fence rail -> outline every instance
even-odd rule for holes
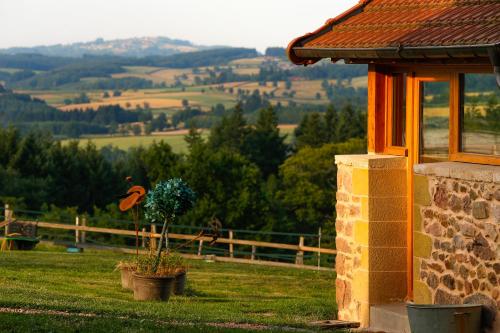
[[[188,258],[203,259],[211,259],[217,261],[245,263],[264,265],[312,269],[325,270],[334,270],[329,267],[321,267],[319,258],[322,254],[327,255],[336,255],[337,251],[333,249],[321,248],[321,242],[319,242],[317,247],[304,245],[304,237],[300,235],[298,244],[292,244],[271,242],[252,240],[234,238],[234,234],[232,230],[228,230],[229,238],[217,238],[216,244],[228,244],[228,256],[210,255],[202,255],[204,244],[209,243],[213,240],[211,237],[198,237],[197,235],[176,233],[169,233],[167,237],[171,240],[176,240],[193,241],[198,242],[196,254],[182,254]],[[35,224],[38,228],[47,229],[74,231],[74,242],[75,246],[81,248],[112,249],[126,253],[131,253],[136,251],[130,248],[120,248],[103,244],[92,244],[92,241],[87,238],[87,233],[97,233],[133,237],[137,236],[135,231],[129,230],[88,226],[87,221],[85,217],[75,217],[75,224],[69,224],[53,222],[31,220],[18,218],[14,221],[22,223]],[[268,248],[282,250],[295,251],[295,263],[287,263],[268,260],[261,260],[256,258],[257,248]],[[153,248],[157,246],[158,239],[161,237],[157,230],[156,225],[151,225],[149,231],[144,227],[139,230],[140,245],[143,249],[148,242]],[[246,246],[251,247],[250,259],[244,258],[236,258],[235,255],[242,252],[235,251],[234,246]],[[304,252],[308,252],[316,254],[318,258],[317,265],[304,265]],[[4,210],[5,219],[4,223],[8,223],[12,218],[12,212],[7,206]]]

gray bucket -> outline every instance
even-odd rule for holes
[[[412,333],[429,333],[433,332],[440,333],[479,333],[481,329],[481,314],[482,306],[470,304],[456,305],[433,305],[407,304],[408,316]]]

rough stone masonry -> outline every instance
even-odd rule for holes
[[[419,303],[446,304],[472,303],[485,305],[492,310],[492,315],[500,311],[500,198],[499,167],[470,165],[452,162],[429,165],[420,165],[415,168],[414,185],[415,189],[414,204],[414,265],[415,301]]]

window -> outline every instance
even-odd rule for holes
[[[393,65],[382,67],[377,71],[372,69],[371,86],[373,93],[368,106],[372,116],[370,126],[369,144],[375,151],[393,155],[410,156],[415,163],[423,163],[447,161],[454,161],[495,165],[500,165],[500,91],[490,65],[448,65]]]
[[[406,73],[393,73],[392,76],[392,121],[391,146],[402,147],[406,147]]]
[[[450,83],[447,81],[429,81],[427,82],[421,82],[420,109],[421,114],[420,117],[421,122],[420,127],[420,163],[445,161],[449,159],[450,111]]]
[[[386,76],[386,102],[387,106],[386,121],[385,146],[384,151],[389,154],[400,155],[407,155],[406,144],[406,102],[407,74],[404,72],[397,72],[395,73],[391,73]]]
[[[460,152],[466,153],[486,155],[500,157],[500,90],[496,84],[496,79],[494,74],[460,74],[460,81],[461,98],[460,105],[460,140],[459,146]]]

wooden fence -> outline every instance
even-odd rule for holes
[[[198,242],[198,250],[196,255],[184,254],[185,257],[196,259],[210,259],[216,261],[244,263],[263,265],[289,267],[322,270],[333,270],[333,268],[325,267],[321,267],[319,258],[321,254],[330,255],[336,255],[337,251],[333,249],[321,248],[319,242],[318,247],[304,246],[304,236],[299,236],[299,244],[291,244],[239,239],[234,239],[232,231],[229,231],[229,238],[217,238],[216,243],[228,245],[229,256],[202,255],[203,247],[205,243],[214,240],[210,237],[198,237],[194,235],[174,233],[169,233],[168,238],[173,239]],[[15,222],[35,224],[39,228],[66,230],[70,230],[75,232],[75,246],[79,248],[90,248],[120,251],[126,253],[135,253],[135,249],[125,248],[121,248],[110,246],[94,245],[86,241],[86,233],[101,233],[125,236],[131,236],[135,237],[136,231],[88,226],[85,218],[75,217],[75,225],[58,223],[16,219]],[[256,248],[269,248],[294,251],[296,252],[294,264],[265,260],[256,260]],[[154,249],[157,244],[157,240],[160,236],[156,229],[156,225],[152,225],[149,231],[143,228],[139,232],[141,247],[145,248],[148,241]],[[235,258],[234,245],[249,246],[252,248],[250,259],[240,258]],[[318,260],[317,265],[304,265],[304,252],[318,253]],[[8,223],[12,216],[11,211],[6,206],[5,213],[5,219],[4,223]],[[146,252],[143,248],[140,252]]]

